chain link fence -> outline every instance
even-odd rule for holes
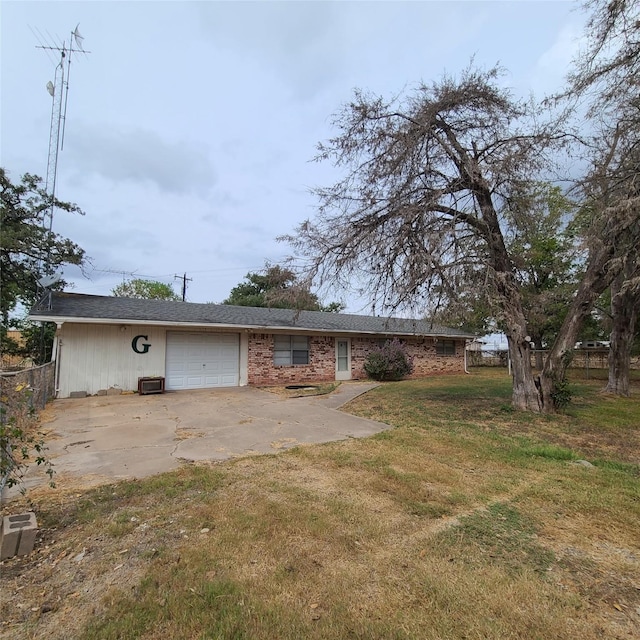
[[[11,431],[7,426],[15,426],[27,433],[36,426],[38,417],[38,411],[44,409],[47,403],[55,395],[55,362],[50,363],[20,371],[0,371],[0,436],[0,467],[3,471],[0,477],[0,495],[15,466],[13,460],[13,443],[8,435]]]
[[[592,372],[598,370],[608,370],[609,348],[591,348],[589,349],[575,349],[569,366],[569,370],[581,371],[585,378],[589,378]],[[501,367],[508,368],[509,364],[508,350],[471,350],[467,352],[468,365],[472,367]],[[539,371],[542,367],[547,351],[539,350],[531,350],[531,366]],[[632,369],[640,369],[640,357],[632,357],[630,365]]]

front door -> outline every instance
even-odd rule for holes
[[[351,357],[350,340],[347,338],[336,338],[336,380],[351,380]]]

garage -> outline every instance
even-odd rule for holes
[[[239,334],[167,332],[166,345],[166,363],[165,374],[167,390],[193,389],[238,386],[239,382]]]

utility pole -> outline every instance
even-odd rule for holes
[[[187,282],[193,281],[192,280],[192,278],[187,278],[187,276],[185,272],[182,276],[175,275],[173,279],[177,279],[182,280],[182,301],[185,302],[186,300],[186,296]]]

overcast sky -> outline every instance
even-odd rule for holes
[[[52,100],[46,90],[60,56],[36,47],[66,41],[78,23],[88,54],[74,56],[71,67],[64,150],[59,155],[57,197],[77,203],[87,214],[83,217],[57,213],[52,228],[82,246],[91,259],[86,278],[70,267],[65,273],[77,292],[107,295],[124,278],[145,277],[180,286],[174,275],[188,274],[187,301],[220,303],[247,272],[260,270],[266,260],[278,263],[290,250],[274,239],[314,214],[315,201],[308,188],[331,183],[337,175],[332,167],[312,162],[316,144],[332,135],[330,118],[358,87],[387,96],[465,68],[472,55],[483,68],[500,62],[509,72],[501,81],[520,95],[543,95],[558,88],[577,49],[584,18],[574,1],[455,2],[302,2],[181,1],[39,2],[1,1],[1,120],[0,163],[16,182],[24,172],[46,175]],[[341,292],[350,312],[368,312],[367,302]]]

